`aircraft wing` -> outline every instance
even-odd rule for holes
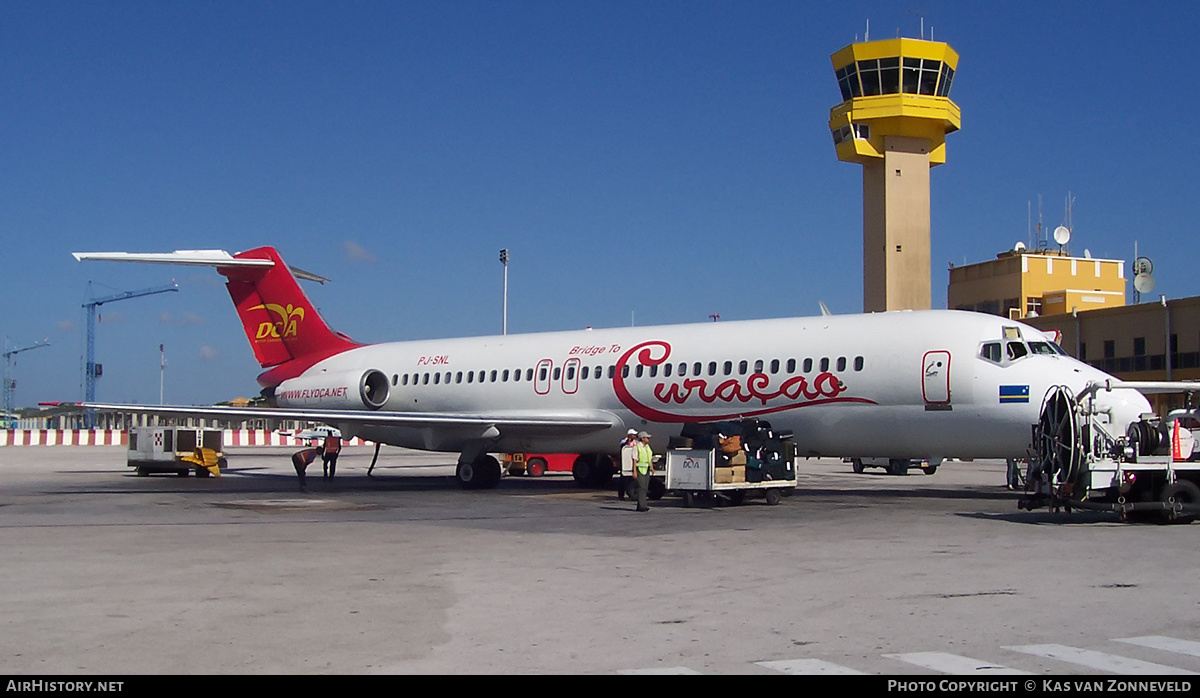
[[[157,406],[117,404],[85,403],[82,407],[101,410],[182,417],[199,417],[213,419],[265,419],[313,421],[336,425],[352,425],[362,427],[396,427],[487,430],[490,426],[512,435],[535,434],[569,435],[591,433],[622,424],[615,415],[602,410],[582,411],[556,411],[550,414],[527,411],[480,413],[395,412],[350,410],[323,410],[239,407]]]

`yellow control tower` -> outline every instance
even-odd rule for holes
[[[907,38],[853,43],[830,56],[844,102],[831,109],[829,124],[839,160],[863,165],[863,290],[864,312],[906,309],[927,309],[931,307],[930,223],[930,167],[945,162],[945,135],[960,129],[960,109],[948,98],[959,55],[945,43]]]

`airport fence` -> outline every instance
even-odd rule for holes
[[[127,445],[127,431],[114,429],[10,429],[0,431],[0,446],[54,446],[58,445],[81,446],[110,446]],[[259,446],[299,447],[307,444],[308,440],[296,438],[294,434],[262,429],[225,429],[224,434],[224,447]],[[343,441],[344,445],[368,445],[372,443],[358,438]]]

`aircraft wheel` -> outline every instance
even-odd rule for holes
[[[470,463],[460,462],[456,470],[456,478],[460,486],[464,489],[491,489],[497,485],[501,477],[501,468],[499,463],[493,456],[485,455]]]
[[[502,469],[498,460],[494,456],[486,455],[478,459],[475,463],[476,469],[482,472],[483,476],[480,487],[484,489],[490,489],[496,487],[500,480],[502,475]]]
[[[572,474],[577,484],[582,487],[607,487],[611,481],[614,471],[613,462],[611,458],[605,455],[589,454],[580,454],[573,464]]]
[[[593,479],[594,467],[594,462],[588,455],[581,455],[576,458],[573,465],[572,472],[576,484],[582,487],[588,487]]]
[[[616,471],[615,464],[612,458],[606,455],[601,454],[595,456],[594,477],[593,486],[600,488],[608,488]]]
[[[472,463],[461,462],[457,464],[456,473],[456,478],[460,486],[464,489],[477,489],[480,475]]]

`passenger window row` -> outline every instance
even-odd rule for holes
[[[515,369],[394,374],[391,379],[392,386],[525,382],[535,381],[535,368]],[[640,364],[623,366],[622,377],[659,377],[673,377],[734,375],[748,375],[751,365],[747,359],[736,362],[731,361],[717,362],[682,362],[665,364],[648,366]],[[846,371],[851,364],[856,372],[864,370],[865,358],[857,355],[852,361],[846,357],[811,359],[787,359],[785,363],[775,358],[767,362],[759,358],[753,364],[753,373],[778,374],[782,368],[786,374],[795,374],[799,366],[803,373],[811,373],[815,366],[821,372],[829,371],[833,365],[838,372]],[[536,370],[537,381],[560,380],[566,373],[566,380],[574,381],[577,373],[580,380],[615,378],[616,365],[587,367],[570,363],[566,367],[541,365]]]

